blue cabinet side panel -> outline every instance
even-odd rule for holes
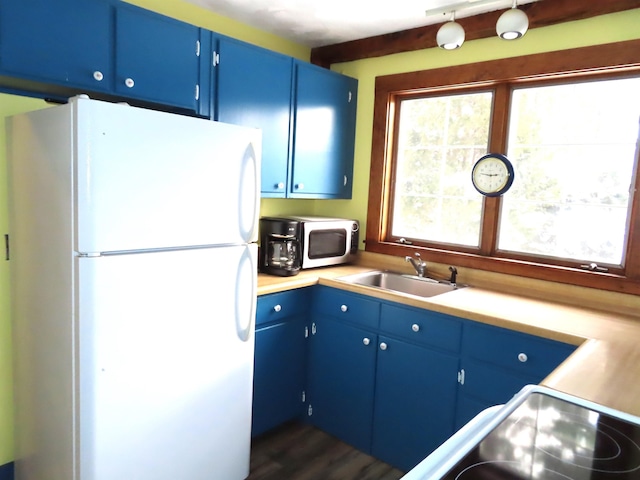
[[[0,466],[0,480],[14,480],[14,464],[15,463],[11,462],[4,465]]]

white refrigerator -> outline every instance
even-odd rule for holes
[[[10,194],[10,256],[15,373],[15,468],[17,480],[243,480],[249,473],[250,437],[256,291],[261,135],[259,130],[94,100],[80,95],[64,105],[13,117],[7,122]]]

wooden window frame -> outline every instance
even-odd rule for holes
[[[635,189],[631,210],[625,266],[624,270],[611,270],[607,272],[587,271],[560,261],[553,265],[542,263],[533,256],[515,255],[495,251],[501,198],[497,197],[485,197],[483,204],[483,211],[481,247],[476,251],[461,247],[454,250],[433,244],[406,245],[388,238],[387,226],[393,185],[391,164],[395,147],[391,129],[397,122],[396,101],[411,95],[441,91],[452,92],[458,89],[493,89],[496,96],[505,96],[496,102],[491,121],[489,151],[503,153],[506,148],[506,129],[508,125],[508,100],[512,86],[516,84],[558,82],[567,80],[640,74],[640,39],[615,43],[414,72],[382,76],[376,79],[375,89],[373,131],[365,251],[397,256],[411,255],[417,251],[428,261],[581,286],[640,295],[640,177],[634,173],[633,182]]]

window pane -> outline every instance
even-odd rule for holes
[[[623,265],[630,205],[630,191],[636,154],[640,111],[640,79],[636,78],[518,89],[513,92],[507,156],[512,160],[515,170],[514,186],[503,198],[498,244],[498,248],[502,250],[615,265]]]
[[[491,112],[492,92],[406,100],[400,103],[397,158],[395,165],[395,184],[391,232],[393,236],[468,246],[479,246],[482,211],[482,198],[471,185],[470,173],[475,161],[487,152]]]

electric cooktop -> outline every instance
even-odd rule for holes
[[[617,411],[545,388],[529,386],[503,407],[488,415],[475,426],[469,425],[443,445],[417,467],[414,475],[408,474],[405,479],[482,480],[640,480],[640,418]],[[417,472],[422,466],[422,473]]]
[[[482,480],[487,479],[522,480],[526,479],[567,480],[640,479],[640,426],[585,407],[540,393],[532,393],[522,404],[491,432],[449,472],[443,478],[447,480]]]

